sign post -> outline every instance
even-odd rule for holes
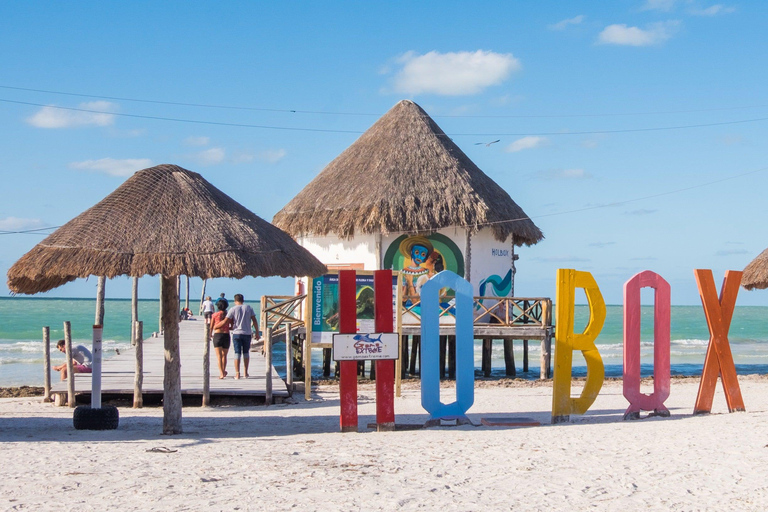
[[[340,426],[342,432],[357,432],[358,426],[357,395],[357,361],[353,360],[340,361],[340,405],[341,409]],[[340,270],[339,275],[339,334],[356,334],[356,274],[354,270]]]
[[[379,270],[374,272],[374,329],[376,333],[357,332],[357,317],[356,274],[354,270],[341,270],[339,274],[339,333],[333,335],[333,359],[340,362],[340,397],[341,409],[340,424],[342,432],[357,432],[357,361],[371,360],[376,369],[376,415],[377,431],[391,431],[395,430],[394,396],[395,360],[399,358],[400,350],[398,333],[394,332],[392,276],[392,270]]]

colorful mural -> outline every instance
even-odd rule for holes
[[[383,268],[401,271],[403,279],[402,295],[407,303],[409,296],[418,296],[421,288],[428,279],[443,270],[450,270],[460,276],[464,276],[464,259],[460,250],[450,238],[440,234],[433,234],[426,236],[413,236],[403,235],[394,240],[386,251],[383,263]]]

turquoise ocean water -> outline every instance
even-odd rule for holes
[[[55,349],[55,341],[63,337],[63,321],[71,321],[73,341],[90,347],[95,308],[94,299],[58,299],[9,297],[0,299],[0,386],[43,385],[43,359],[42,326],[51,327],[52,365],[63,363],[63,355]],[[671,313],[671,358],[673,375],[699,375],[703,365],[709,334],[701,306],[673,306]],[[768,373],[768,307],[745,307],[735,309],[729,337],[739,374]],[[623,310],[621,306],[607,306],[607,318],[597,342],[608,376],[621,376],[623,353]],[[117,351],[130,347],[130,300],[107,299],[105,306],[104,337],[104,357],[113,357]],[[653,351],[653,306],[644,306],[642,310],[641,339],[642,371],[645,376],[652,373]],[[139,300],[139,319],[143,321],[145,337],[158,330],[158,300]],[[493,351],[493,374],[499,376],[504,374],[503,344],[495,341]],[[538,376],[539,342],[531,341],[529,345],[530,368],[529,377]],[[279,373],[284,376],[284,344],[276,344],[273,359]],[[588,307],[576,306],[577,329],[583,329],[588,317]],[[574,376],[585,375],[584,360],[577,351],[574,355]],[[321,350],[313,350],[313,374],[321,374]],[[522,343],[515,340],[515,359],[519,373],[522,367]],[[475,345],[475,366],[478,371],[481,363],[481,347],[478,341]],[[198,306],[192,303],[189,308],[196,312]],[[257,311],[259,303],[250,303]]]

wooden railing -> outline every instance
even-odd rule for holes
[[[524,325],[532,327],[539,326],[543,327],[551,325],[551,318],[552,304],[550,298],[487,297],[474,297],[474,325],[492,325],[502,327],[510,327]],[[406,297],[411,303],[401,308],[402,325],[407,326],[421,325],[421,318],[416,309],[420,306],[420,296]],[[439,317],[452,316],[453,303],[441,304]]]
[[[263,332],[264,344],[264,353],[266,361],[266,392],[265,403],[270,405],[272,398],[272,382],[271,378],[273,333],[284,334],[286,346],[286,383],[290,392],[292,392],[293,384],[293,345],[291,341],[292,327],[304,324],[303,309],[307,294],[295,296],[261,296],[260,328]]]

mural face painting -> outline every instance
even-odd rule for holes
[[[448,237],[438,233],[425,236],[415,236],[403,235],[394,240],[387,249],[383,262],[383,267],[401,272],[402,276],[401,294],[403,305],[416,315],[420,315],[419,297],[422,286],[431,278],[444,270],[449,270],[462,277],[464,276],[464,258],[458,246]],[[449,288],[443,288],[440,295],[441,299],[441,304],[445,310],[450,309],[454,294]]]

